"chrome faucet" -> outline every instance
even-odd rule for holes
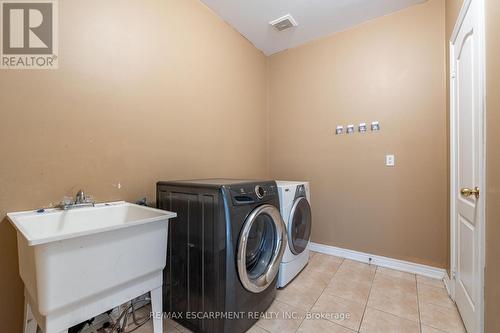
[[[58,207],[61,209],[66,210],[75,208],[88,207],[93,207],[95,206],[95,202],[90,198],[88,198],[83,190],[79,190],[76,195],[74,200],[68,199],[70,200],[64,199]]]
[[[79,190],[76,195],[74,203],[77,204],[82,204],[86,202],[86,196],[83,190]]]

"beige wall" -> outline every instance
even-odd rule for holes
[[[60,1],[60,69],[56,71],[1,71],[0,76],[0,157],[0,217],[10,211],[32,209],[56,203],[65,195],[73,195],[80,188],[84,188],[99,201],[120,199],[135,200],[145,195],[153,201],[156,180],[217,176],[258,178],[266,176],[267,114],[266,57],[197,0],[133,1],[87,1]],[[7,221],[0,220],[0,332],[21,333],[22,299],[22,285],[18,277],[15,233]]]
[[[287,179],[305,179],[311,181],[314,222],[312,241],[441,267],[447,267],[447,251],[446,236],[448,228],[446,195],[447,189],[445,87],[445,22],[444,1],[432,0],[428,2],[295,49],[270,57],[270,171],[272,177]],[[334,136],[335,125],[374,121],[381,121],[382,130],[378,133]],[[396,168],[385,167],[385,156],[388,152],[396,154]]]
[[[496,0],[486,0],[486,68],[487,84],[486,88],[487,100],[486,106],[487,128],[487,181],[486,222],[486,263],[485,286],[485,333],[500,333],[500,214],[500,157],[499,153],[500,141],[500,43],[499,35],[500,25],[498,19],[500,15],[500,2]]]
[[[445,0],[446,12],[446,40],[447,46],[449,46],[448,44],[460,11],[463,4],[463,0]]]

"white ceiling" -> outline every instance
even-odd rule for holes
[[[365,21],[397,11],[416,4],[425,2],[427,0],[201,0],[224,20],[231,25],[267,55],[298,46],[307,42],[348,28],[359,24]],[[278,32],[268,23],[287,14],[291,14],[297,22],[298,26],[282,32]]]

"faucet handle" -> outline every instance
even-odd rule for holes
[[[95,201],[92,195],[86,195],[84,201],[84,203],[88,203],[95,204]]]
[[[74,203],[73,198],[72,198],[68,196],[64,196],[60,203],[60,206],[65,206],[70,205]]]

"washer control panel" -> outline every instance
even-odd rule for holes
[[[234,205],[238,205],[251,204],[258,202],[265,201],[270,198],[277,195],[277,188],[275,184],[267,183],[261,184],[250,184],[234,185],[230,187],[230,191],[232,199]]]

